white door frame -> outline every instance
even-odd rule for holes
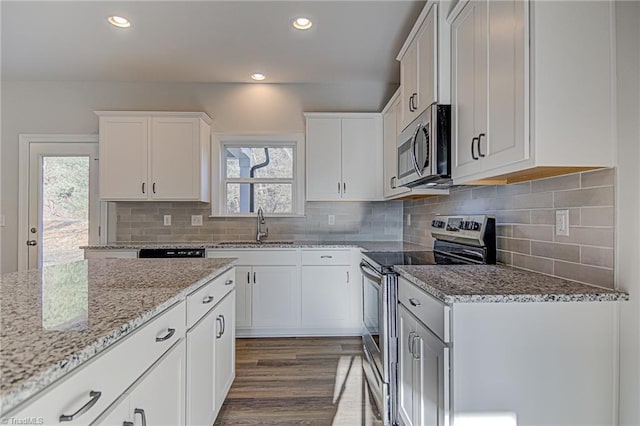
[[[18,192],[19,196],[18,205],[18,271],[28,269],[28,248],[25,243],[29,238],[28,232],[29,208],[29,174],[30,148],[31,144],[46,143],[98,143],[99,139],[97,134],[86,134],[82,135],[64,134],[19,134],[19,165]],[[107,202],[100,202],[100,224],[101,230],[99,238],[99,243],[106,243],[107,229]]]

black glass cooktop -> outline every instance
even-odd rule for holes
[[[453,265],[468,264],[469,262],[432,251],[403,251],[401,252],[367,252],[363,254],[375,263],[374,267],[380,272],[389,272],[393,266],[404,265]]]

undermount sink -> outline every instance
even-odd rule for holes
[[[289,245],[295,243],[292,241],[280,241],[272,240],[270,241],[228,241],[218,242],[215,244],[224,245]]]

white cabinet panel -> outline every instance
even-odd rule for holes
[[[381,188],[382,142],[382,125],[380,117],[372,119],[364,118],[342,119],[342,176],[343,186],[342,199],[355,200],[374,200],[382,198]]]
[[[99,191],[101,199],[114,200],[146,200],[150,190],[148,180],[148,158],[147,154],[148,132],[148,117],[101,117],[99,121],[100,130],[99,141]]]
[[[241,266],[235,268],[236,272],[236,327],[251,327],[252,321],[252,288],[251,284],[252,276],[252,268],[250,267]]]
[[[401,116],[401,130],[407,127],[418,115],[417,111],[418,81],[417,67],[418,65],[418,52],[417,39],[414,39],[401,60],[401,89],[402,93]]]
[[[352,305],[351,286],[360,284],[350,280],[350,266],[302,266],[301,306],[302,326],[310,328],[337,328],[348,326],[351,321]]]
[[[212,310],[193,328],[187,334],[187,365],[186,414],[186,421],[188,425],[213,425],[215,409],[214,403],[215,399],[215,385],[216,381],[215,372],[215,352],[216,314]]]
[[[416,322],[416,339],[414,347],[415,358],[414,393],[414,400],[413,404],[415,424],[422,425],[444,426],[448,412],[449,374],[448,348],[438,339],[433,336],[428,329],[419,322]]]
[[[199,195],[200,173],[200,160],[199,119],[187,118],[152,118],[151,125],[151,195],[153,199],[161,200],[192,199],[197,199]]]
[[[397,140],[399,132],[399,127],[398,123],[399,119],[401,104],[401,99],[399,95],[391,106],[383,115],[383,197],[390,198],[410,191],[410,189],[405,187],[395,187],[397,178]]]
[[[418,84],[417,111],[418,115],[430,105],[436,101],[436,60],[436,50],[437,36],[436,27],[437,5],[434,5],[428,14],[417,37],[417,78]]]
[[[297,311],[299,304],[299,296],[297,280],[297,267],[290,267],[257,266],[253,268],[256,280],[252,280],[253,284],[252,300],[253,304],[252,311],[252,326],[259,328],[289,328],[296,327],[298,322]]]
[[[135,424],[145,424],[154,425],[184,425],[185,409],[185,344],[183,340],[177,344],[149,371],[141,382],[130,393],[130,408]]]
[[[214,310],[214,314],[216,318],[215,364],[215,412],[219,411],[223,403],[235,377],[235,299],[236,293],[232,290]]]
[[[399,305],[398,314],[398,399],[398,414],[403,424],[408,425],[413,425],[414,417],[414,403],[413,388],[414,368],[413,355],[411,351],[416,329],[416,321],[403,306]]]
[[[342,149],[342,120],[335,118],[328,118],[324,119],[307,119],[307,139],[306,143],[307,161],[306,167],[307,183],[307,201],[340,200],[342,192],[342,171],[341,167]]]

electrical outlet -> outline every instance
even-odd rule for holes
[[[191,218],[191,225],[194,226],[202,226],[203,224],[203,216],[201,215],[192,215]]]
[[[407,226],[411,226],[411,214],[407,214]]]
[[[556,236],[569,236],[569,210],[556,210]]]
[[[328,216],[328,225],[335,225],[335,215],[331,215],[333,214],[329,215]]]
[[[170,226],[171,224],[171,215],[164,215],[164,226]]]

